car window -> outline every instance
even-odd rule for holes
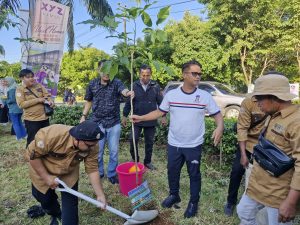
[[[206,91],[211,94],[213,94],[211,93],[215,91],[216,90],[209,85],[205,84],[199,84],[198,88],[199,86],[199,89]]]
[[[181,84],[172,84],[168,86],[164,93],[164,95],[169,91],[173,89],[175,89]]]
[[[228,87],[222,84],[215,83],[214,86],[222,93],[226,95],[236,95],[236,93]]]

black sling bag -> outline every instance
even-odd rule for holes
[[[265,128],[260,135],[258,140],[258,144],[254,146],[253,156],[254,158],[261,167],[273,176],[275,177],[279,177],[280,176],[289,170],[294,167],[295,160],[287,155],[287,154],[271,142],[264,137],[265,131],[266,133],[266,128]]]

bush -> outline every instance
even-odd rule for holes
[[[51,124],[56,124],[77,125],[79,122],[82,114],[83,106],[78,104],[77,106],[59,106],[55,108],[55,112],[51,119]],[[223,136],[222,141],[222,151],[224,155],[230,156],[235,153],[237,141],[236,134],[233,128],[234,124],[235,124],[236,120],[232,119],[225,119],[224,123],[225,127]],[[213,146],[213,141],[211,138],[213,132],[215,128],[215,121],[211,118],[205,118],[205,123],[206,131],[203,149],[205,154],[214,155],[219,155],[220,147]],[[156,129],[155,140],[155,144],[160,145],[167,145],[168,127],[161,126],[160,122]],[[121,140],[126,141],[129,139],[129,135],[131,131],[131,126],[129,125],[126,127],[122,127]]]
[[[214,120],[211,118],[206,118],[205,122],[206,124],[206,129],[204,145],[205,153],[212,154],[219,154],[219,149],[220,147],[224,148],[222,150],[223,154],[230,155],[235,153],[236,149],[237,141],[236,132],[234,129],[234,125],[237,121],[234,119],[224,119],[224,131],[222,139],[222,146],[216,147],[213,145],[213,141],[211,138],[213,132],[216,126]]]
[[[50,120],[50,123],[53,124],[62,124],[75,126],[75,125],[79,124],[80,119],[82,114],[83,109],[83,105],[77,105],[75,106],[59,106],[55,107],[54,113]]]
[[[222,148],[223,154],[230,155],[234,154],[236,150],[236,146],[237,142],[236,134],[233,128],[233,127],[236,122],[236,120],[232,119],[225,119],[224,124],[225,128],[224,130],[224,134],[222,140]],[[214,155],[218,155],[220,151],[218,147],[213,146],[213,141],[211,138],[213,132],[215,128],[215,123],[213,119],[211,118],[206,118],[205,120],[206,132],[205,136],[204,145],[205,153]],[[159,122],[159,124],[156,128],[155,139],[155,144],[160,145],[166,145],[167,143],[168,130],[168,126],[166,127],[162,126]],[[126,128],[122,127],[121,138],[123,140],[127,140],[129,139],[129,135],[131,131],[131,126],[127,126]]]
[[[296,99],[298,100],[293,100],[292,103],[295,104],[300,104],[300,99]]]

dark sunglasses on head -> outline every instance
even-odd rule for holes
[[[200,73],[198,72],[185,72],[190,74],[194,77],[198,77],[197,76],[201,77],[202,75],[201,71]]]

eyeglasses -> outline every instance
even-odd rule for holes
[[[198,77],[197,76],[201,77],[202,75],[202,73],[200,72],[186,72],[184,73],[190,74],[194,77]]]
[[[87,147],[90,148],[94,147],[97,143],[91,144],[89,144],[82,140]]]
[[[28,75],[30,74],[23,76],[28,79],[33,78],[34,78],[34,75]]]

